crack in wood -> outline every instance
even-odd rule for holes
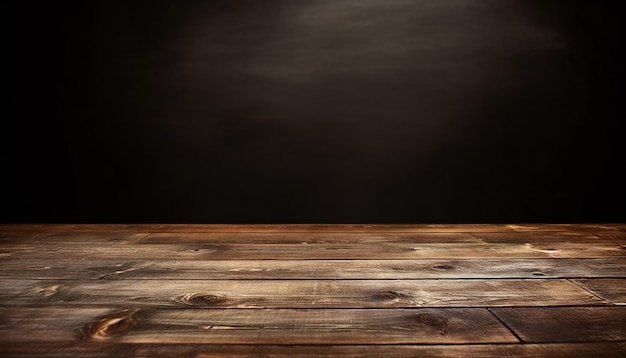
[[[110,273],[108,273],[98,278],[101,279],[101,280],[110,276],[114,276],[121,275],[125,273],[134,271],[138,269],[133,267],[123,270],[118,270],[114,272]]]

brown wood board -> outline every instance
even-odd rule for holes
[[[306,233],[323,232],[460,232],[464,233],[479,232],[525,232],[548,231],[587,231],[602,232],[622,230],[626,230],[626,223],[571,224],[530,224],[526,223],[518,224],[74,224],[70,223],[62,224],[33,224],[0,224],[0,232],[11,231],[54,232],[65,231],[82,232],[107,231],[158,232],[302,232]]]
[[[381,243],[377,244],[363,243],[337,244],[270,244],[174,243],[170,244],[116,243],[90,243],[71,242],[61,243],[14,244],[0,249],[0,258],[13,257],[28,260],[36,260],[77,255],[84,259],[99,259],[138,260],[147,258],[155,259],[199,260],[289,259],[308,260],[333,259],[398,259],[447,258],[593,258],[626,257],[626,246],[614,243],[593,243],[500,244],[436,243]]]
[[[486,233],[471,233],[471,236],[485,243],[528,243],[532,244],[559,243],[585,243],[589,244],[598,243],[613,243],[626,244],[626,233],[621,231],[613,231],[600,233],[591,231],[546,231],[544,232],[534,232],[496,233],[492,232]]]
[[[616,305],[626,305],[626,278],[616,279],[605,278],[603,279],[594,278],[592,279],[578,279],[573,281],[586,289]]]
[[[8,258],[0,259],[0,278],[57,279],[94,279],[117,280],[129,279],[174,280],[190,280],[207,279],[220,280],[257,279],[262,280],[274,278],[279,279],[454,279],[489,278],[493,279],[514,278],[626,278],[626,258],[562,259],[535,258],[448,259],[382,260],[160,260],[92,259],[86,260],[73,256],[41,259],[26,261],[20,258]]]
[[[96,358],[139,357],[228,358],[267,357],[313,358],[342,357],[356,358],[375,357],[408,358],[420,357],[429,358],[465,358],[470,357],[491,358],[514,357],[537,358],[547,357],[556,358],[588,357],[623,358],[626,354],[626,342],[558,343],[528,344],[494,344],[406,345],[273,345],[189,344],[117,344],[109,342],[81,342],[72,343],[22,343],[0,344],[0,351],[10,357],[32,357],[53,356],[59,358],[91,357]]]
[[[536,280],[383,280],[301,280],[229,281],[193,280],[189,281],[169,280],[78,281],[6,280],[0,281],[0,298],[5,305],[108,306],[141,307],[272,308],[393,308],[416,307],[496,307],[501,306],[600,305],[608,303],[567,280]]]
[[[0,224],[0,357],[134,356],[207,357],[287,356],[396,357],[430,356],[443,357],[617,357],[626,356],[625,300],[626,256],[625,224],[317,225],[242,225],[124,224],[120,225],[78,224]]]
[[[524,342],[536,343],[541,342],[582,342],[605,341],[621,341],[626,340],[626,307],[554,307],[494,308],[490,309],[502,322],[512,329]]]
[[[120,343],[145,343],[160,344],[183,343],[238,344],[404,344],[430,343],[450,344],[477,343],[510,343],[518,341],[498,320],[485,309],[479,308],[353,309],[280,309],[276,310],[256,309],[235,310],[227,309],[204,309],[114,310],[102,308],[69,308],[48,307],[44,308],[23,308],[18,311],[0,307],[0,318],[4,323],[0,328],[0,342],[50,342],[82,339]]]

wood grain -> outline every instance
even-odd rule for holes
[[[112,344],[108,342],[80,342],[71,344],[55,343],[24,343],[0,344],[0,351],[9,357],[51,357],[64,358],[87,357],[101,358],[138,357],[240,358],[255,357],[283,357],[298,358],[311,357],[315,358],[340,357],[360,358],[373,357],[412,358],[416,357],[433,358],[465,358],[470,357],[491,358],[514,357],[540,358],[547,357],[558,358],[587,357],[622,358],[626,355],[626,342],[560,343],[538,344],[472,344],[450,345],[255,345],[201,344]]]
[[[96,243],[116,243],[133,242],[141,239],[148,235],[148,233],[120,232],[48,232],[44,233],[22,232],[5,232],[0,234],[0,243],[7,244],[39,244],[54,243],[58,244],[75,243],[81,244]]]
[[[510,343],[518,341],[499,321],[485,309],[478,308],[360,309],[288,309],[270,310],[248,309],[244,310],[210,309],[113,310],[88,308],[69,308],[48,307],[44,308],[23,308],[18,311],[0,307],[0,342],[50,342],[82,339],[118,343],[145,343],[160,344],[183,343],[224,344],[412,344],[423,343],[458,344],[469,343]]]
[[[572,223],[550,224],[540,223],[542,224],[529,224],[526,223],[522,224],[514,224],[506,225],[506,227],[514,230],[520,232],[552,231],[577,231],[582,232],[586,231],[601,232],[621,230],[626,230],[626,224],[622,223],[606,223],[602,224],[598,223],[588,224]]]
[[[626,278],[620,279],[578,279],[573,281],[597,295],[616,305],[626,305]]]
[[[140,260],[146,258],[157,259],[196,260],[290,259],[307,260],[332,259],[408,259],[435,258],[439,259],[464,258],[598,258],[619,257],[626,258],[626,250],[624,245],[612,243],[599,243],[592,245],[584,243],[514,244],[472,244],[462,243],[454,244],[420,243],[407,244],[403,243],[388,243],[372,244],[368,243],[338,244],[231,244],[211,243],[151,244],[107,243],[67,243],[12,244],[9,248],[0,248],[0,257],[12,257],[27,260],[36,260],[77,255],[84,259]]]
[[[51,305],[60,306],[85,305],[133,307],[283,308],[394,308],[417,307],[496,307],[501,306],[596,305],[608,303],[567,280],[493,280],[417,280],[411,281],[379,280],[312,280],[220,281],[204,280],[182,281],[140,280],[110,281],[47,281],[5,280],[0,282],[0,300],[11,305]]]
[[[504,233],[471,233],[472,236],[486,243],[527,243],[531,244],[554,243],[585,243],[589,244],[594,243],[617,243],[622,244],[626,243],[626,235],[623,235],[621,231],[611,231],[607,233],[603,233],[584,231],[553,231],[555,232],[548,231],[544,232],[534,232],[530,233],[526,232]]]
[[[426,259],[404,260],[153,260],[77,259],[71,255],[66,257],[41,259],[27,261],[17,258],[7,258],[0,260],[0,278],[59,279],[94,279],[117,280],[129,279],[180,280],[216,279],[224,280],[281,278],[286,279],[458,279],[485,278],[564,278],[605,277],[626,278],[626,258],[585,259],[515,259]]]
[[[483,243],[468,233],[459,233],[455,232],[449,233],[428,232],[424,233],[384,232],[315,232],[311,233],[291,232],[262,232],[260,233],[152,233],[141,239],[142,243],[162,244],[179,243],[200,243],[207,242],[230,243],[269,244],[353,244],[357,242],[361,244],[409,243],[474,243],[478,244]]]
[[[90,356],[239,357],[257,356],[292,357],[411,357],[415,356],[452,357],[626,357],[626,241],[624,224],[321,225],[317,224],[298,225],[34,224],[0,224],[0,357]]]
[[[365,232],[315,232],[311,233],[295,232],[180,232],[138,233],[127,231],[100,231],[96,232],[72,231],[39,233],[38,232],[0,232],[0,242],[12,243],[119,243],[140,241],[144,243],[162,244],[181,243],[225,243],[236,244],[240,243],[261,244],[352,244],[356,242],[363,243],[405,243],[420,242],[443,243],[483,243],[468,233],[443,233]]]
[[[542,342],[583,342],[606,341],[619,341],[626,340],[626,307],[530,307],[518,308],[495,308],[489,309],[510,328],[525,342],[537,343]]]

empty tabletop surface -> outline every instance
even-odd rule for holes
[[[246,357],[250,356],[321,357],[493,357],[514,356],[537,357],[626,357],[626,224],[556,224],[312,225],[60,224],[0,224],[0,357],[123,357]]]

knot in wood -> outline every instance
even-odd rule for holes
[[[105,339],[124,334],[134,327],[137,324],[137,320],[132,313],[124,315],[117,315],[101,319],[91,324],[87,330],[87,337],[93,339]]]
[[[227,300],[226,296],[214,294],[192,293],[188,293],[176,299],[177,302],[182,303],[186,305],[198,307],[203,307],[219,305]]]
[[[39,292],[44,295],[42,296],[48,297],[54,295],[59,292],[62,287],[61,285],[53,285],[51,286],[50,286],[39,289]]]

